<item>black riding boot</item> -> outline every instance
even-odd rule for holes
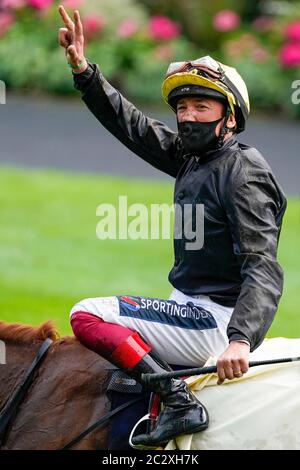
[[[155,428],[150,434],[142,434],[132,438],[133,445],[139,445],[147,447],[156,447],[160,444],[165,443],[177,436],[202,431],[208,427],[209,420],[207,410],[189,390],[184,380],[169,379],[165,380],[161,380],[146,387],[161,396],[164,407],[158,418]],[[131,370],[126,370],[127,374],[135,378],[138,382],[143,383],[141,377],[142,373],[161,373],[168,370],[166,366],[162,366],[147,353],[140,362]]]

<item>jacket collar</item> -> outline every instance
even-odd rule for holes
[[[201,163],[203,163],[214,160],[225,154],[226,152],[230,147],[230,150],[236,150],[238,147],[238,143],[237,139],[235,135],[234,135],[229,138],[229,139],[225,141],[221,147],[217,149],[213,149],[206,152],[200,155],[186,154],[185,154],[183,158],[185,159],[194,157]]]

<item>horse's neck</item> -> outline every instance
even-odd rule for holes
[[[0,366],[0,410],[7,400],[10,397],[21,381],[34,358],[41,344],[37,342],[29,343],[8,342],[5,343],[6,349],[6,363],[1,365]]]
[[[14,420],[15,428],[11,430],[7,444],[7,449],[58,449],[62,447],[109,411],[110,405],[105,393],[108,379],[110,375],[109,364],[99,356],[85,348],[75,338],[63,338],[52,344],[46,356],[35,375],[35,379],[26,396],[26,405],[21,406]],[[0,397],[4,400],[19,382],[32,361],[38,348],[19,344],[14,347],[9,347],[7,352],[10,366],[5,369],[5,380],[0,380]],[[79,448],[86,449],[106,449],[107,428],[103,427],[92,433],[80,442]],[[28,431],[24,433],[24,429]]]

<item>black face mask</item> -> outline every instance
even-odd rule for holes
[[[215,132],[217,125],[223,118],[222,116],[220,119],[214,121],[208,122],[195,122],[189,121],[178,123],[178,134],[182,141],[183,145],[187,152],[198,155],[203,153],[214,148],[218,148],[218,142],[219,138]]]

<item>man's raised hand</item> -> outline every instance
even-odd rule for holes
[[[66,57],[68,62],[74,69],[73,71],[76,73],[80,73],[84,71],[88,66],[87,62],[84,56],[84,40],[83,29],[80,17],[79,11],[77,10],[74,11],[74,22],[70,17],[62,5],[60,5],[58,9],[61,16],[66,27],[59,29],[58,37],[58,41],[61,46],[65,49]],[[82,65],[80,68],[75,70],[81,63]]]

